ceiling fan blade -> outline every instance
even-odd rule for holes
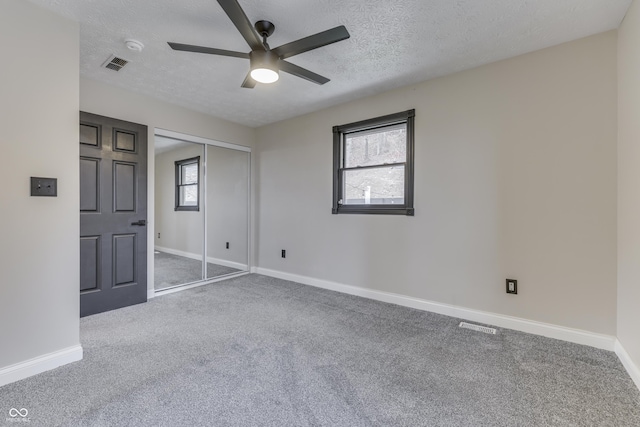
[[[343,40],[348,39],[350,35],[344,26],[339,26],[334,28],[283,45],[271,50],[275,53],[282,59],[324,46]]]
[[[180,51],[194,52],[199,53],[219,55],[233,57],[249,59],[249,54],[247,53],[225,50],[207,47],[168,42],[168,44],[172,49]]]
[[[331,80],[327,78],[303,68],[283,60],[278,62],[280,70],[309,81],[320,85],[325,84]]]
[[[238,0],[218,0],[218,2],[228,16],[251,48],[253,50],[266,50],[264,45],[261,39],[254,29],[243,10],[237,1]]]
[[[243,88],[254,88],[256,85],[256,81],[251,77],[250,72],[249,72],[246,77],[241,86]]]

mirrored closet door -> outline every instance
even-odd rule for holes
[[[221,147],[207,146],[206,198],[207,252],[207,278],[248,270],[248,225],[249,165],[249,153]]]
[[[249,237],[249,178],[250,152],[245,148],[222,143],[225,147],[205,142],[197,142],[171,137],[155,135],[155,186],[154,287],[157,292],[218,278],[230,276],[248,271]]]

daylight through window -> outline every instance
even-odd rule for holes
[[[199,157],[195,157],[189,159],[181,160],[175,162],[176,168],[176,198],[175,211],[199,211]]]
[[[333,213],[365,213],[413,215],[413,135],[414,109],[404,112],[350,124],[334,127],[334,194]]]

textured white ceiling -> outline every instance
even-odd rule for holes
[[[80,71],[82,76],[152,96],[159,99],[253,127],[271,123],[390,89],[448,74],[612,29],[618,27],[632,0],[238,0],[250,21],[270,20],[277,26],[268,43],[273,47],[343,24],[351,34],[350,39],[289,58],[290,62],[330,78],[330,83],[320,86],[282,72],[278,83],[247,89],[240,88],[250,63],[243,59],[173,51],[165,42],[170,41],[248,52],[248,46],[215,0],[29,0],[80,22]],[[131,62],[117,73],[100,67],[112,53]],[[129,51],[123,43],[129,37],[143,42],[146,48],[140,53]]]
[[[163,153],[177,149],[183,147],[189,146],[193,146],[193,142],[187,142],[171,138],[156,135],[154,138],[154,147],[156,156]]]

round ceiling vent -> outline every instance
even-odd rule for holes
[[[133,39],[128,39],[126,40],[125,41],[125,45],[126,45],[128,49],[135,51],[140,52],[142,51],[144,47],[143,43]]]

